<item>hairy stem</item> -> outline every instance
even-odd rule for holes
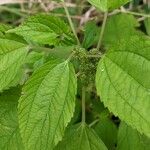
[[[100,34],[99,41],[97,47],[98,51],[99,50],[102,44],[102,40],[103,38],[105,28],[108,15],[108,12],[105,12],[103,21],[102,26],[102,28]]]

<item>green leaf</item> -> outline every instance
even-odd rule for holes
[[[108,148],[110,150],[114,150],[115,148],[115,146],[117,142],[117,128],[116,126],[110,119],[106,118],[101,118],[99,123],[95,125],[94,129],[99,136]]]
[[[57,17],[44,14],[38,14],[40,15],[33,16],[26,20],[23,24],[16,28],[8,31],[10,33],[14,32],[19,35],[23,36],[27,41],[30,41],[35,42],[40,44],[59,45],[63,45],[68,44],[66,45],[71,45],[74,43],[74,39],[69,28],[67,24],[65,24],[62,20]]]
[[[108,51],[104,57],[100,61],[97,69],[96,78],[96,84],[98,95],[100,95],[101,99],[111,112],[120,117],[120,119],[124,121],[128,124],[135,128],[140,132],[150,137],[150,116],[149,118],[150,111],[149,106],[150,108],[150,79],[149,81],[150,73],[150,41],[148,38],[144,37],[133,36],[127,40],[122,40],[112,48]]]
[[[96,7],[102,11],[106,11],[115,9],[129,2],[131,0],[88,0],[92,5]]]
[[[41,67],[34,73],[26,84],[23,89],[23,95],[20,99],[19,104],[19,124],[23,141],[27,150],[53,149],[56,144],[61,140],[65,130],[66,125],[67,126],[73,115],[75,107],[76,83],[76,77],[73,66],[67,61],[60,63],[58,60],[54,60],[47,63]]]
[[[103,44],[104,42],[105,47],[109,47],[110,46],[115,45],[116,41],[118,41],[122,39],[127,39],[134,35],[138,35],[142,33],[141,32],[135,29],[140,26],[139,25],[139,24],[137,20],[133,15],[125,14],[118,14],[113,16],[108,19],[106,24],[103,40]]]
[[[44,54],[39,52],[38,52],[33,51],[29,53],[27,57],[25,62],[28,64],[33,64],[38,61],[42,58],[43,58]]]
[[[81,119],[82,108],[81,107],[81,101],[78,99],[76,99],[75,108],[74,114],[68,126],[71,125],[72,125],[80,121]]]
[[[131,127],[124,123],[121,123],[120,127],[119,128],[118,141],[117,150],[149,150],[150,148],[150,139],[145,136],[140,134],[137,130],[131,128]]]
[[[85,32],[84,30],[84,37],[83,41],[82,46],[86,49],[90,48],[94,43],[95,45],[98,40],[99,36],[99,30],[100,30],[98,26],[97,26],[95,21],[91,21],[87,23],[84,28]]]
[[[94,131],[94,130],[90,128],[86,125],[85,124],[82,124],[78,125],[74,126],[76,127],[72,127],[72,128],[67,130],[63,140],[58,145],[55,149],[56,150],[107,150],[106,146],[104,144]]]
[[[19,88],[16,88],[6,91],[0,95],[0,149],[3,150],[22,150],[24,149],[23,146],[20,135],[19,130],[18,124],[17,109],[17,104],[19,97],[21,93],[21,92]]]
[[[131,1],[132,0],[107,0],[107,6],[109,10],[113,10],[114,9],[119,8],[119,7],[124,5]]]
[[[97,116],[102,115],[100,114],[104,112],[106,108],[105,108],[103,103],[101,101],[100,102],[98,98],[94,99],[93,97],[91,100],[91,103],[92,101],[91,106],[93,111],[92,111],[96,116],[99,115]]]
[[[94,6],[102,11],[107,11],[108,9],[107,0],[88,0],[88,2],[92,4]]]
[[[10,86],[14,86],[14,79],[16,82],[16,75],[17,77],[19,73],[22,65],[23,65],[25,59],[28,51],[28,46],[25,44],[20,42],[15,39],[17,37],[10,35],[12,36],[0,36],[0,65],[0,91],[4,90],[10,87]],[[18,81],[18,78],[17,79]]]
[[[11,27],[11,26],[4,24],[0,24],[0,32],[4,32],[12,28]]]

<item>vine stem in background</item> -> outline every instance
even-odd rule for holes
[[[74,26],[70,15],[67,7],[64,0],[61,0],[66,14],[71,28],[74,35],[77,41],[78,45],[80,45],[80,42],[76,33],[75,27]]]
[[[84,86],[82,88],[82,123],[85,123],[85,100],[86,90]]]
[[[16,9],[10,8],[6,6],[1,6],[0,4],[0,10],[9,12],[17,15],[23,17],[27,17],[27,15],[21,12]]]
[[[105,12],[104,15],[104,17],[101,30],[99,39],[97,47],[98,51],[99,50],[101,46],[104,33],[105,28],[108,15],[108,12]]]
[[[127,10],[123,11],[121,10],[120,12],[133,15],[138,16],[142,16],[148,18],[150,18],[150,15],[141,13],[134,12],[130,11],[125,11]]]

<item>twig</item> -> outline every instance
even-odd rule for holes
[[[80,23],[80,27],[82,25],[89,20],[90,20],[90,18],[91,12],[95,10],[95,7],[91,7],[84,15],[81,20]]]
[[[0,5],[9,4],[20,3],[24,3],[28,1],[26,0],[0,0]]]
[[[48,12],[48,9],[42,1],[43,0],[38,0],[41,6],[45,12]]]

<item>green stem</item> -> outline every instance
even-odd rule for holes
[[[80,46],[80,42],[76,33],[75,28],[73,24],[72,20],[67,7],[64,1],[65,0],[61,0],[66,14],[71,28],[74,35],[76,39],[79,46]]]
[[[0,10],[9,12],[17,15],[22,17],[26,17],[27,15],[18,11],[18,10],[11,8],[9,8],[5,6],[0,6]]]
[[[95,125],[95,124],[99,122],[100,119],[98,119],[94,120],[90,125],[89,123],[89,127],[91,127]]]
[[[108,15],[108,12],[105,12],[103,21],[102,26],[102,28],[100,34],[99,41],[97,47],[98,51],[99,50],[102,44],[102,40],[103,38],[105,28]]]
[[[72,59],[75,54],[74,50],[69,56],[67,60],[68,62]]]
[[[82,87],[82,123],[85,123],[85,119],[86,121],[85,116],[85,99],[86,91],[85,87]]]
[[[122,10],[119,12],[124,13],[125,13],[137,16],[141,16],[149,18],[150,16],[150,15],[141,13],[133,12],[124,10],[126,11],[122,11]]]

